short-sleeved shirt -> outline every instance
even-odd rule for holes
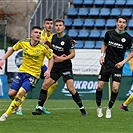
[[[31,38],[26,38],[28,39],[21,40],[16,43],[13,47],[14,50],[17,51],[20,49],[24,50],[23,51],[23,57],[22,64],[19,69],[19,72],[27,73],[31,75],[36,77],[38,79],[40,78],[41,68],[43,65],[45,56],[49,59],[50,59],[54,56],[53,55],[51,51],[48,46],[40,42],[35,46],[31,46],[30,39]]]
[[[52,43],[51,41],[53,52],[53,53],[57,55],[58,56],[60,56],[64,54],[68,56],[70,54],[70,50],[74,50],[74,42],[72,38],[71,38],[66,34],[65,34],[61,37],[60,38],[56,36],[58,35],[56,33],[54,36],[53,34]],[[66,60],[62,62],[57,62],[59,63],[54,62],[54,67],[58,67],[59,68],[67,66],[69,64],[71,64],[71,60],[69,59],[70,60]]]
[[[52,33],[48,36],[44,29],[43,29],[41,33],[41,35],[40,40],[43,41],[41,40],[46,40],[50,42],[52,41],[52,36],[53,38],[54,33],[50,32]]]
[[[113,64],[114,65],[119,62],[123,60],[124,59],[124,55],[126,51],[126,50],[131,49],[133,44],[131,36],[126,32],[124,32],[120,34],[115,30],[111,30],[107,31],[105,35],[104,42],[106,45],[107,46],[105,59],[105,63],[109,62]]]

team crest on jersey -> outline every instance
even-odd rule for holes
[[[40,53],[40,50],[36,50],[36,53]]]
[[[61,45],[62,47],[65,43],[63,40],[61,43]]]
[[[127,40],[124,38],[122,38],[121,41],[124,42]]]

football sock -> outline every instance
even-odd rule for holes
[[[103,91],[100,91],[96,90],[96,103],[99,108],[101,105],[102,92]]]
[[[110,100],[108,106],[109,108],[113,108],[111,107],[113,106],[118,94],[118,93],[119,92],[115,93],[112,91]]]
[[[38,102],[38,106],[39,106],[43,107],[45,100],[46,102],[47,96],[47,90],[45,90],[41,89]]]
[[[58,82],[56,82],[52,84],[48,89],[47,96],[47,100],[56,88],[58,84]]]
[[[83,106],[82,102],[79,96],[78,92],[76,92],[73,96],[72,94],[73,99],[79,107],[80,108],[84,107]]]
[[[22,100],[21,98],[22,104],[20,105],[22,108],[22,105],[27,96],[27,92],[22,98]],[[24,89],[21,87],[18,92],[18,94]]]
[[[128,106],[132,101],[133,103],[133,95],[132,93],[124,103],[125,106]]]
[[[17,97],[11,102],[11,103],[9,107],[5,113],[5,114],[10,115],[13,111],[17,110],[17,109],[20,105],[22,102],[21,98]]]

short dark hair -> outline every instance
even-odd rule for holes
[[[65,23],[63,19],[56,19],[55,18],[54,23],[59,22],[63,22],[64,25]]]
[[[116,20],[116,21],[120,20],[118,19],[121,18],[125,20],[126,20],[126,24],[127,22],[127,18],[124,16],[118,16]]]
[[[32,30],[37,29],[42,30],[42,28],[38,26],[34,26],[33,25]]]
[[[51,18],[45,18],[44,20],[44,24],[46,21],[53,21],[53,19]]]

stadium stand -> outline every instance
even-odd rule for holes
[[[77,27],[75,28],[79,27],[82,27],[84,22],[83,19],[79,18],[75,19],[74,20],[72,26]]]
[[[78,14],[78,16],[83,17],[84,17],[88,16],[89,10],[88,12],[88,8],[80,8]]]
[[[83,39],[88,39],[89,35],[89,30],[85,29],[80,29],[82,30],[79,30],[78,38]]]
[[[104,28],[105,26],[105,19],[96,19],[94,26],[98,28]]]
[[[77,44],[75,46],[76,49],[80,49],[84,47],[84,41],[78,40],[77,39]]]
[[[84,47],[82,48],[87,49],[93,49],[95,45],[95,41],[85,41]]]
[[[94,19],[85,19],[83,26],[87,28],[89,27],[93,28],[94,24]]]
[[[124,16],[128,17],[128,21],[127,30],[130,35],[133,36],[133,19],[132,21],[133,14],[133,10],[132,8],[133,4],[133,0],[71,0],[72,5],[70,7],[72,8],[69,8],[67,13],[65,19],[64,19],[67,31],[68,34],[73,38],[79,41],[83,41],[84,43],[83,48],[99,49],[100,48],[102,43],[101,42],[103,39],[106,32],[110,29],[114,29],[116,25],[116,18],[121,15]],[[78,7],[77,5],[78,1],[80,3]],[[67,19],[72,19],[68,21]],[[70,14],[68,13],[71,12]],[[71,26],[71,31],[70,29]]]

